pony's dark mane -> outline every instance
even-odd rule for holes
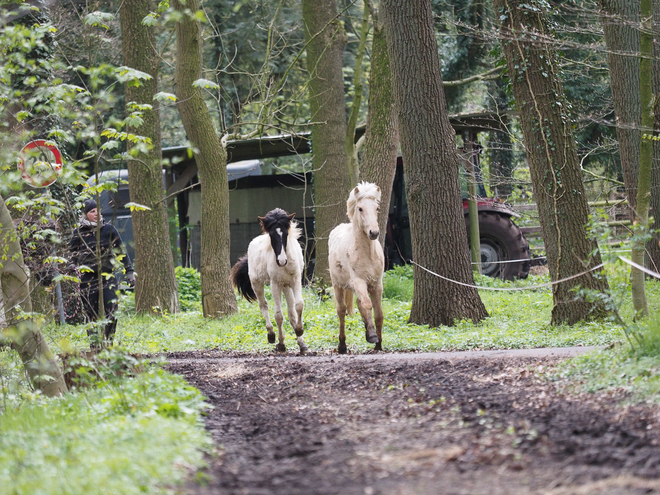
[[[265,217],[261,218],[261,225],[263,233],[269,233],[279,227],[284,232],[288,232],[291,225],[291,220],[286,212],[279,208],[275,208],[266,214]]]

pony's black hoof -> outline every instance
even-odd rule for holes
[[[377,342],[374,347],[374,351],[382,351],[382,347],[381,342]]]
[[[279,352],[286,352],[286,348],[284,344],[278,343],[275,348],[276,351]]]
[[[309,349],[307,348],[309,347],[305,346],[301,348],[300,349],[300,355],[305,355],[307,354]]]
[[[368,343],[370,343],[377,344],[379,341],[377,334],[375,332],[371,332],[367,331],[366,334],[366,339]]]
[[[272,333],[268,333],[268,341],[270,344],[274,344],[275,342],[275,334],[274,332]]]
[[[338,353],[341,354],[346,354],[347,352],[347,347],[345,343],[340,343],[338,349]]]

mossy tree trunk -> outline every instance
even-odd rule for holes
[[[544,11],[529,6],[525,0],[496,0],[495,5],[499,12],[501,41],[522,127],[534,193],[538,207],[551,280],[555,282],[585,272],[579,277],[553,285],[552,324],[571,324],[605,316],[606,310],[601,305],[576,296],[574,289],[578,287],[598,292],[609,291],[607,279],[599,272],[586,272],[602,262],[596,241],[588,236],[589,210],[570,119],[566,112],[564,92],[556,69],[555,54],[547,40],[549,36]]]
[[[133,211],[132,215],[135,244],[135,268],[137,275],[135,293],[135,304],[137,313],[147,313],[155,310],[175,313],[179,311],[179,303],[164,195],[161,138],[158,102],[153,99],[158,90],[158,73],[160,58],[156,48],[154,28],[143,24],[142,20],[157,7],[156,2],[144,0],[125,0],[121,5],[120,14],[122,35],[122,50],[124,65],[149,74],[151,79],[140,82],[139,86],[127,83],[125,87],[127,114],[132,112],[131,104],[151,105],[152,109],[141,109],[143,124],[136,128],[129,127],[127,131],[150,139],[151,145],[145,148],[128,142],[128,151],[135,159],[128,162],[130,201],[149,207],[148,210]]]
[[[0,248],[3,260],[0,266],[0,283],[2,290],[2,301],[6,327],[0,330],[0,342],[7,343],[17,352],[34,387],[41,390],[46,396],[57,396],[68,391],[63,376],[39,328],[38,320],[31,318],[24,319],[19,316],[21,312],[30,313],[32,309],[29,288],[29,279],[17,235],[10,215],[3,198],[0,198]]]
[[[336,0],[302,0],[302,6],[304,27],[307,44],[306,63],[310,79],[308,87],[312,127],[312,138],[314,181],[313,186],[315,210],[315,279],[329,282],[328,261],[328,237],[331,230],[337,225],[346,221],[346,202],[350,189],[350,179],[345,141],[347,125],[344,92],[342,55],[346,41],[346,34],[338,16]]]
[[[653,0],[641,0],[641,13],[642,25],[640,46],[642,51],[639,66],[640,99],[641,107],[641,131],[640,159],[639,164],[635,221],[638,228],[644,229],[648,228],[651,187],[651,173],[653,153],[653,142],[651,138],[653,133],[654,119],[654,105],[652,75],[653,37],[652,33],[653,25]],[[641,316],[648,316],[648,309],[645,290],[645,276],[643,272],[634,268],[631,271],[631,284],[633,304],[636,313]],[[644,265],[645,245],[644,240],[635,240],[632,247],[631,260],[639,265]]]
[[[360,175],[363,180],[377,184],[381,189],[381,205],[379,215],[380,242],[384,245],[393,183],[396,171],[399,138],[398,131],[398,123],[391,80],[391,71],[384,28],[375,18],[372,46],[367,125],[365,136],[364,151],[360,165]]]
[[[200,23],[192,17],[200,8],[199,0],[187,0],[185,4],[175,0],[173,6],[184,16],[176,24],[176,62],[175,77],[177,104],[187,136],[193,145],[201,188],[201,285],[203,312],[206,317],[217,317],[237,312],[236,298],[229,280],[230,266],[229,210],[229,195],[226,152],[214,127],[212,118],[203,96],[202,89],[194,83],[201,78],[202,62],[202,33]]]

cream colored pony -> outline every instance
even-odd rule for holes
[[[378,212],[381,195],[380,188],[372,183],[362,182],[352,190],[347,201],[347,212],[350,222],[336,226],[329,235],[329,268],[333,286],[339,323],[339,354],[347,353],[345,330],[345,315],[352,312],[353,304],[353,293],[357,294],[357,305],[365,326],[367,342],[375,344],[374,350],[381,350],[383,318],[382,303],[384,260],[383,248],[379,242]],[[372,307],[374,314],[372,320]]]

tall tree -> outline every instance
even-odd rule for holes
[[[458,319],[470,319],[476,323],[487,317],[487,312],[474,285],[468,249],[459,182],[459,166],[454,133],[447,114],[430,0],[410,0],[403,6],[397,0],[382,0],[380,11],[384,21],[386,41],[391,67],[395,102],[398,115],[411,229],[413,254],[416,262],[414,274],[415,285],[410,322],[435,326],[452,325]],[[437,273],[444,278],[437,277],[425,271],[421,267]]]
[[[132,212],[133,227],[135,243],[135,267],[137,274],[135,297],[136,311],[140,313],[152,312],[155,307],[173,314],[179,311],[178,294],[169,234],[166,206],[164,200],[161,135],[158,102],[153,100],[158,90],[158,73],[160,58],[156,48],[154,28],[141,22],[149,13],[156,10],[155,1],[125,0],[121,5],[120,14],[122,37],[122,51],[125,66],[147,73],[152,77],[137,84],[130,82],[125,85],[127,115],[136,112],[141,118],[141,125],[134,127],[129,127],[128,131],[149,138],[150,145],[128,143],[128,152],[134,159],[128,161],[129,185],[131,201],[148,207],[148,211],[141,209]]]
[[[2,291],[2,309],[7,327],[0,329],[0,344],[8,344],[17,351],[24,365],[25,370],[35,388],[40,389],[46,396],[56,396],[68,391],[60,369],[51,352],[41,332],[35,319],[21,317],[21,312],[30,313],[32,309],[27,272],[17,235],[9,212],[5,204],[4,198],[0,198],[0,250],[2,257],[0,264],[0,284]]]
[[[198,0],[188,0],[184,3],[174,0],[174,9],[183,15],[176,25],[176,59],[175,80],[178,106],[186,133],[194,148],[194,153],[198,169],[201,188],[201,284],[203,312],[206,317],[216,317],[233,313],[237,310],[236,298],[229,280],[230,265],[229,212],[229,194],[227,169],[227,153],[214,127],[211,115],[204,99],[200,82],[202,65],[201,61],[202,35],[201,26],[197,18],[200,4]]]
[[[586,229],[589,211],[570,119],[567,114],[564,93],[556,68],[556,63],[545,15],[548,3],[523,0],[495,0],[500,20],[500,35],[520,119],[529,163],[534,195],[537,203],[551,278],[555,282],[584,272],[600,264],[601,260],[596,241],[589,237]],[[577,297],[573,291],[576,287],[603,292],[609,289],[606,278],[590,271],[578,277],[553,285],[552,324],[574,324],[580,321],[605,316],[605,310],[601,305]]]
[[[369,89],[368,112],[364,151],[360,165],[360,175],[363,180],[377,184],[381,190],[381,205],[379,213],[380,243],[384,245],[393,183],[395,175],[399,141],[398,126],[391,77],[391,66],[388,54],[384,28],[377,12],[373,10],[373,35],[369,83]]]
[[[654,125],[654,107],[658,104],[654,102],[653,89],[652,59],[653,53],[653,0],[641,0],[641,32],[639,74],[641,114],[641,133],[640,156],[638,175],[637,196],[635,215],[635,224],[645,231],[648,227],[650,200],[651,173],[653,153],[653,143],[651,139]],[[645,274],[640,270],[633,268],[631,272],[631,284],[633,305],[637,315],[648,316],[648,310],[645,291]],[[639,265],[644,265],[645,245],[644,240],[636,239],[633,242],[631,260]]]
[[[638,56],[640,48],[640,5],[639,1],[621,0],[599,0],[602,11],[601,18],[606,45],[612,95],[616,119],[616,130],[619,147],[620,160],[631,219],[635,216],[641,137],[640,129],[641,121],[640,92],[640,60]]]
[[[302,0],[304,30],[307,44],[306,55],[306,63],[310,78],[308,87],[312,127],[312,136],[314,183],[316,256],[315,277],[320,280],[328,280],[328,237],[331,230],[346,219],[346,201],[350,188],[350,179],[345,141],[347,127],[342,68],[342,55],[346,40],[346,34],[338,16],[336,0]]]

